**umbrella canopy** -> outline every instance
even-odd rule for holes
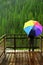
[[[23,28],[27,35],[39,36],[42,32],[42,26],[38,21],[30,20],[31,21],[27,21],[24,25],[24,28]]]

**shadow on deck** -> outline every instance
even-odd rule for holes
[[[8,52],[10,53],[6,53],[6,56],[0,65],[43,65],[43,57],[42,57],[40,52]]]

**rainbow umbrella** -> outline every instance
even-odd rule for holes
[[[39,36],[42,32],[42,26],[38,21],[30,20],[31,21],[27,21],[24,25],[24,28],[23,28],[27,35]]]

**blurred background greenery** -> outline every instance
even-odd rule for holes
[[[21,33],[25,33],[23,30],[23,26],[25,22],[31,19],[39,21],[43,26],[43,0],[0,0],[0,36],[3,34],[7,34],[11,33],[12,34],[17,33],[15,34]]]

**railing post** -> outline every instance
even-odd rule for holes
[[[15,64],[16,65],[16,42],[15,33],[14,36],[14,54],[15,62],[14,60]]]
[[[16,39],[14,34],[14,50],[16,50]]]
[[[41,38],[41,58],[42,56],[42,36]]]
[[[6,39],[6,35],[3,37],[4,41],[4,56],[5,54],[5,47]]]

